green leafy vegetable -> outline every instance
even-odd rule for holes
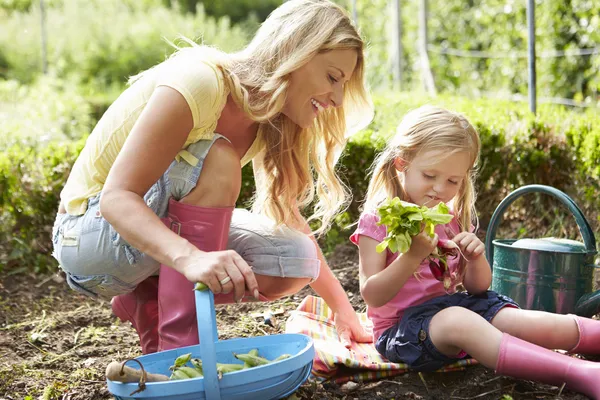
[[[387,247],[393,252],[406,253],[409,249],[412,242],[412,238],[420,233],[423,228],[429,236],[433,237],[436,225],[449,223],[453,217],[450,213],[447,205],[441,202],[433,208],[430,208],[403,201],[396,197],[387,201],[380,206],[377,211],[380,218],[378,225],[385,225],[387,228],[387,235],[384,239],[377,247],[377,252],[383,252]]]

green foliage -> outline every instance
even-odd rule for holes
[[[219,18],[226,16],[230,18],[233,23],[239,23],[245,21],[248,17],[252,15],[260,21],[264,21],[270,13],[284,1],[282,0],[164,0],[165,5],[173,4],[177,5],[183,10],[189,12],[195,12],[198,4],[202,4],[207,13],[212,16]]]
[[[15,81],[0,81],[0,146],[7,148],[14,145],[22,147],[41,146],[53,141],[63,141],[77,139],[90,132],[93,122],[90,116],[90,107],[80,94],[75,84],[68,81],[63,81],[50,78],[42,78],[31,86],[22,85]]]
[[[435,104],[464,113],[479,131],[482,143],[480,162],[476,187],[478,195],[477,208],[481,226],[485,228],[499,202],[511,191],[523,185],[536,183],[553,186],[568,193],[586,213],[595,231],[600,232],[600,224],[594,222],[598,214],[597,199],[600,193],[600,119],[593,111],[575,112],[560,106],[542,105],[536,117],[532,116],[524,103],[486,99],[473,100],[465,97],[441,96],[434,99],[413,93],[399,93],[383,92],[374,96],[375,118],[368,128],[351,139],[341,157],[337,171],[354,195],[343,218],[336,219],[331,231],[319,240],[324,249],[332,250],[338,242],[345,242],[354,228],[353,223],[357,220],[366,194],[369,180],[369,170],[376,154],[385,146],[386,139],[392,136],[403,115],[408,111],[424,104]],[[542,199],[544,207],[555,208],[556,204],[550,199]],[[253,185],[245,180],[243,193],[252,193]],[[576,226],[566,232],[578,236]],[[251,176],[251,169],[247,168],[247,176]]]
[[[501,0],[478,0],[465,7],[463,0],[432,4],[430,30],[432,43],[444,47],[485,51],[497,55],[513,52],[527,52],[526,3]],[[477,91],[502,90],[514,93],[527,93],[527,57],[508,59],[498,58],[486,59],[462,58],[432,53],[432,65],[441,90],[459,90],[465,93]],[[600,19],[596,17],[600,12],[600,5],[587,0],[536,2],[536,48],[538,55],[553,50],[573,50],[592,47],[599,42]],[[593,56],[542,58],[537,59],[538,91],[539,95],[583,99],[598,90],[598,71],[593,69]],[[456,18],[464,22],[456,25]]]
[[[392,29],[392,19],[390,16],[390,6],[388,0],[357,0],[357,7],[358,25],[359,31],[367,44],[366,54],[367,74],[367,78],[372,87],[378,88],[385,87],[391,87],[392,75],[390,52]],[[338,3],[351,11],[351,1],[341,0]]]
[[[240,49],[248,40],[241,28],[231,26],[228,18],[215,19],[207,16],[201,8],[194,14],[183,14],[149,0],[145,2],[113,0],[95,0],[82,2],[78,0],[64,0],[47,10],[48,62],[50,73],[61,78],[70,77],[99,91],[116,84],[122,88],[128,77],[148,68],[163,60],[175,50],[164,39],[175,41],[180,35],[229,51]],[[41,71],[41,34],[39,8],[35,7],[28,12],[16,12],[0,17],[3,33],[0,37],[0,61],[8,65],[5,71],[0,70],[0,76],[25,82],[32,82]]]
[[[388,233],[384,240],[377,247],[377,252],[382,252],[389,247],[391,252],[396,253],[396,252],[405,253],[410,249],[413,237],[417,235],[423,230],[430,236],[434,236],[436,225],[449,223],[453,217],[450,213],[448,206],[441,202],[431,209],[426,206],[421,206],[400,200],[397,196],[385,202],[379,207],[377,211],[380,217],[379,225],[385,225]]]
[[[127,77],[156,64],[174,51],[161,37],[174,41],[179,34],[215,45],[226,51],[241,48],[258,26],[282,0],[93,0],[45,0],[47,15],[48,57],[50,72],[60,77],[71,76],[89,85],[93,96],[115,86],[120,91]],[[478,96],[490,92],[506,95],[527,92],[527,45],[526,2],[509,0],[449,0],[442,2],[429,1],[429,54],[434,80],[439,91],[468,96]],[[581,101],[597,102],[600,88],[600,54],[578,56],[548,57],[547,52],[596,48],[600,40],[600,3],[592,0],[536,1],[537,92],[540,97],[563,97]],[[0,77],[30,82],[41,73],[41,31],[39,2],[31,0],[0,0]],[[367,77],[372,88],[390,88],[392,84],[391,46],[393,33],[390,2],[386,0],[356,0],[359,29],[367,42]],[[420,0],[401,1],[402,31],[402,90],[421,87],[421,69],[418,51],[418,17]],[[480,51],[491,54],[493,58],[460,57],[442,53],[449,48]],[[353,2],[349,0],[335,0],[350,11]]]
[[[377,152],[382,149],[406,111],[427,103],[434,103],[466,114],[479,131],[482,141],[482,154],[477,183],[478,199],[477,205],[481,223],[484,228],[498,203],[511,191],[522,185],[534,183],[550,185],[567,192],[585,212],[595,232],[599,231],[597,199],[600,194],[600,119],[591,110],[584,113],[571,112],[561,107],[542,106],[536,118],[531,115],[524,104],[504,101],[482,100],[445,96],[434,99],[409,93],[381,93],[375,96],[376,112],[375,120],[368,128],[351,139],[342,155],[338,168],[340,175],[353,194],[353,198],[346,212],[340,213],[328,234],[319,239],[324,251],[332,251],[336,244],[347,241],[367,190],[369,169]],[[51,257],[51,233],[60,191],[91,127],[89,105],[67,84],[61,85],[49,79],[29,88],[10,82],[0,84],[0,137],[6,141],[1,145],[6,149],[0,156],[0,265],[7,265],[12,269],[20,267],[40,271],[55,267],[56,263]],[[243,184],[238,206],[249,206],[254,190],[251,164],[243,168]],[[54,132],[46,138],[34,128],[44,126],[44,132]],[[65,93],[48,95],[58,87]],[[17,96],[10,102],[9,92]]]
[[[84,138],[91,130],[90,108],[71,84],[50,79],[44,79],[30,87],[22,86],[13,81],[0,81],[0,147],[4,148],[0,156],[0,239],[0,270],[3,264],[29,266],[36,270],[44,270],[56,264],[48,257],[51,249],[50,233],[58,203],[58,197],[76,156],[83,146]]]
[[[59,196],[76,156],[83,149],[84,139],[73,142],[54,142],[43,148],[25,148],[15,145],[10,147],[0,155],[0,211],[0,266],[5,263],[8,267],[19,265],[38,272],[42,272],[54,267],[56,263],[50,256],[52,247],[51,242],[51,231],[59,201]]]
[[[32,0],[0,0],[0,9],[3,9],[7,11],[24,11],[28,10],[31,6]]]
[[[429,1],[428,41],[432,46],[429,50],[429,57],[436,86],[439,91],[472,96],[487,92],[514,93],[527,94],[527,37],[526,2],[509,0],[449,0],[445,1]],[[600,3],[592,0],[551,0],[547,1],[536,1],[536,16],[537,83],[539,96],[572,98],[578,100],[598,100],[597,94],[600,89],[600,54],[579,56],[547,57],[546,53],[554,51],[569,51],[597,47],[600,42]],[[390,88],[392,80],[391,60],[392,26],[391,9],[387,0],[357,0],[358,26],[369,44],[368,55],[368,71],[369,81],[373,87]],[[418,18],[420,0],[401,1],[403,59],[402,78],[403,89],[421,87],[421,69],[417,47],[419,23]],[[492,54],[496,58],[473,58],[443,54],[442,50],[449,48],[480,51]],[[338,2],[351,10],[351,0],[339,0]],[[509,53],[519,53],[521,57],[504,58]]]

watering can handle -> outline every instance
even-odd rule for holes
[[[493,242],[496,232],[498,226],[502,220],[503,213],[515,200],[525,194],[536,192],[548,194],[553,196],[562,202],[571,212],[574,216],[584,241],[587,252],[596,252],[596,243],[594,234],[588,222],[580,209],[572,199],[563,192],[553,187],[544,185],[528,185],[519,188],[510,193],[507,197],[503,199],[494,212],[492,216],[486,236],[485,244],[486,248],[486,255],[491,268],[493,268]]]
[[[205,290],[195,290],[195,299],[198,331],[200,346],[200,357],[203,363],[204,383],[206,399],[221,399],[218,376],[216,367],[217,363],[215,344],[218,342],[218,338],[215,309],[213,292],[207,289]]]

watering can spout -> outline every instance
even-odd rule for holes
[[[578,300],[575,306],[574,313],[579,316],[588,317],[588,318],[600,313],[600,290],[595,292],[584,295]]]

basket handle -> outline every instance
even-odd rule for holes
[[[202,361],[204,377],[204,383],[206,399],[215,400],[221,400],[218,376],[216,367],[217,363],[215,344],[218,342],[218,336],[213,292],[208,290],[195,290],[195,299],[198,331],[200,347],[200,357]]]
[[[585,244],[586,250],[590,253],[596,253],[596,242],[594,234],[587,220],[578,206],[567,194],[553,187],[544,185],[536,185],[531,185],[523,186],[515,190],[502,200],[492,215],[486,236],[485,244],[486,248],[486,255],[491,268],[493,268],[493,243],[498,225],[502,222],[502,217],[505,211],[515,200],[523,195],[530,193],[537,192],[548,194],[560,200],[569,210],[574,216]]]

